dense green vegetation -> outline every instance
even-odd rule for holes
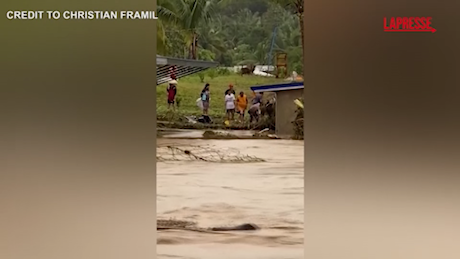
[[[158,23],[157,49],[159,54],[167,56],[205,60],[213,60],[219,62],[221,66],[231,66],[248,63],[261,64],[272,64],[276,52],[286,52],[288,56],[288,72],[295,70],[302,75],[302,44],[303,0],[157,0],[157,10],[159,18]],[[270,58],[270,52],[274,33],[273,51]]]

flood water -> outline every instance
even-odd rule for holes
[[[158,147],[172,145],[177,147],[195,145],[210,147],[217,150],[238,149],[241,153],[262,158],[267,162],[245,163],[223,163],[196,161],[157,162],[157,210],[159,219],[173,219],[193,221],[203,228],[251,223],[258,225],[262,229],[255,231],[246,231],[207,233],[181,230],[158,230],[157,253],[159,258],[299,258],[303,258],[304,249],[303,245],[304,235],[303,231],[304,215],[303,190],[303,141],[283,140],[230,140],[176,139],[161,138],[157,139]]]

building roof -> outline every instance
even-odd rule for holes
[[[215,67],[219,64],[216,62],[202,61],[198,60],[184,59],[168,57],[157,55],[156,59],[157,71],[157,85],[165,83],[171,80],[171,74],[175,75],[176,79],[180,78],[200,72],[213,67]]]
[[[258,92],[274,92],[292,90],[299,89],[303,89],[304,87],[304,82],[289,82],[287,83],[283,83],[268,85],[263,85],[255,86],[251,87],[251,90],[257,93]]]

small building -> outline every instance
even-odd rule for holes
[[[294,102],[297,98],[303,98],[304,82],[291,82],[287,83],[283,83],[270,85],[266,85],[254,86],[250,88],[256,93],[265,92],[274,92],[276,95],[276,108],[275,106],[276,120],[275,124],[276,134],[279,136],[292,137],[294,134],[294,126],[292,122],[296,119],[296,114],[297,106]]]

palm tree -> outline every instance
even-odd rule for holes
[[[303,50],[304,48],[304,0],[273,0],[274,2],[283,6],[291,10],[298,18],[300,29],[302,46]]]
[[[200,38],[199,45],[201,49],[207,49],[217,54],[221,54],[226,52],[227,48],[225,47],[226,43],[225,38],[226,40],[226,35],[223,34],[224,30],[224,24],[222,24],[222,18],[218,17],[215,17],[212,23],[202,24],[198,29],[197,27],[197,32]]]
[[[158,17],[165,23],[171,26],[177,26],[181,31],[184,38],[184,41],[188,48],[188,55],[190,59],[197,59],[198,32],[199,26],[205,23],[209,23],[213,12],[213,8],[219,0],[157,0],[157,9]]]
[[[167,47],[166,42],[167,38],[166,37],[166,33],[164,25],[162,21],[163,20],[157,20],[157,52],[160,54],[164,55],[166,52]]]

